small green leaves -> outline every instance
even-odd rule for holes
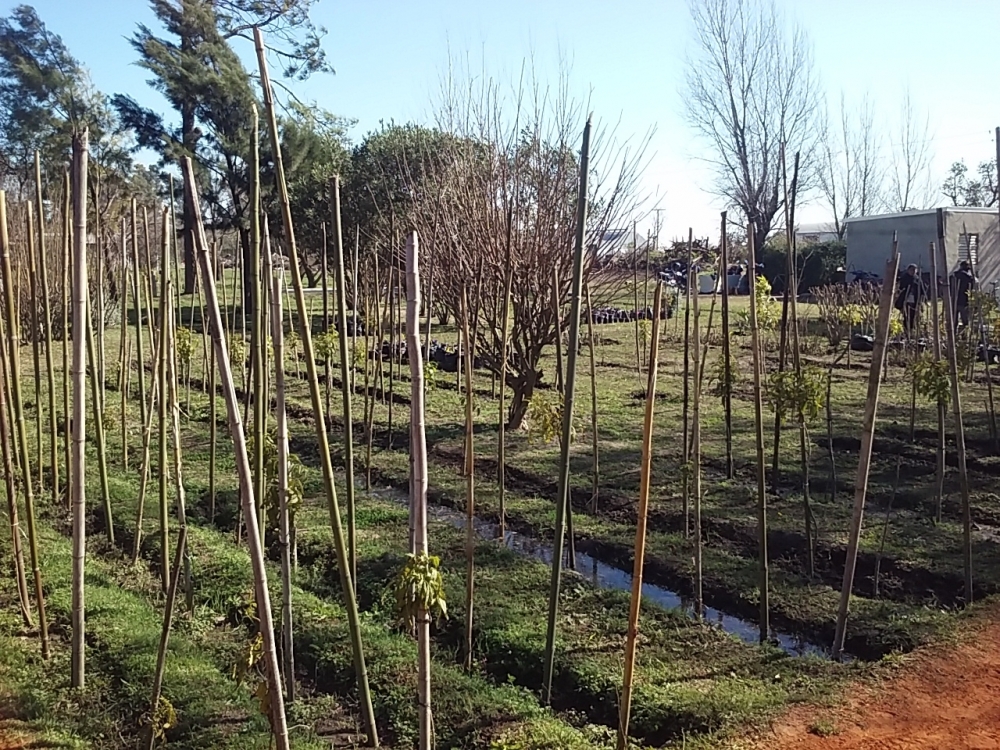
[[[396,582],[396,594],[397,612],[401,619],[408,627],[412,627],[419,612],[425,611],[437,617],[447,618],[447,610],[443,578],[440,568],[440,559],[436,556],[431,556],[424,554],[408,554]]]

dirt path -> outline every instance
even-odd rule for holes
[[[777,722],[761,740],[759,747],[771,750],[959,750],[1000,750],[1000,610],[995,610],[961,638],[958,645],[938,646],[919,653],[894,677],[875,686],[859,688],[855,695],[836,708],[803,707],[795,710]]]

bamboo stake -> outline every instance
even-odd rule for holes
[[[159,392],[160,374],[163,364],[162,359],[165,355],[161,342],[156,340],[153,348],[154,378],[151,385],[150,400],[150,407],[147,411],[145,421],[143,425],[140,482],[131,562],[134,566],[138,561],[141,547],[142,529],[144,518],[144,508],[150,473],[152,433],[154,413],[153,406],[160,397]]]
[[[133,197],[130,208],[133,269],[132,274],[132,290],[135,316],[136,356],[138,377],[140,422],[146,424],[146,399],[144,354],[142,330],[142,317],[140,291],[140,270],[138,244],[137,204]]]
[[[747,229],[750,262],[749,266],[750,320],[753,356],[755,431],[757,457],[757,498],[759,549],[759,572],[760,642],[765,643],[769,635],[769,570],[767,536],[767,507],[762,404],[761,395],[763,374],[762,369],[761,345],[758,319],[756,293],[756,250],[754,246],[754,228],[752,222]]]
[[[13,275],[10,257],[10,245],[6,209],[6,192],[0,189],[0,253],[2,260],[3,289],[7,307],[8,327],[6,341],[13,411],[16,433],[12,446],[21,459],[20,469],[25,495],[25,511],[28,534],[30,559],[33,571],[38,612],[42,655],[45,660],[49,658],[48,626],[46,616],[35,520],[34,501],[21,394],[21,381],[19,356],[20,340],[20,328],[15,309],[13,289]]]
[[[173,573],[165,602],[164,615],[157,655],[157,663],[155,668],[150,713],[150,724],[147,728],[148,738],[146,747],[151,750],[155,747],[157,738],[153,725],[160,703],[168,642],[172,622],[180,568],[186,544],[186,527],[181,527],[179,531],[173,566]]]
[[[216,509],[216,474],[217,452],[217,400],[216,396],[217,384],[217,368],[208,361],[205,366],[208,371],[210,416],[210,434],[209,487],[209,514],[210,522],[214,524]],[[213,270],[218,267],[218,254],[217,245],[212,243],[212,260]],[[206,319],[202,312],[201,316],[202,334],[202,340],[205,341]],[[225,285],[221,285],[224,292]],[[279,319],[279,326],[283,322]]]
[[[200,203],[194,181],[193,165],[190,157],[185,157],[183,163],[186,199],[193,208],[195,246],[209,315],[216,363],[220,371],[230,430],[234,446],[248,549],[254,573],[256,601],[263,644],[263,657],[266,667],[270,712],[269,716],[277,750],[289,750],[289,741],[284,706],[265,563],[255,512],[254,487],[240,412],[227,349],[221,336],[222,326],[213,272],[208,255],[208,245],[201,218]],[[259,40],[259,30],[255,28],[255,37]],[[273,118],[270,125],[274,128]]]
[[[692,286],[695,281],[692,267],[693,255],[693,229],[689,228],[689,236],[687,246],[687,263],[685,297],[683,381],[682,412],[682,449],[683,461],[682,508],[685,539],[690,533],[690,460],[689,437],[690,423],[689,414],[690,392],[690,324],[692,300]]]
[[[935,483],[935,519],[937,523],[941,523],[942,505],[946,467],[946,446],[945,423],[946,406],[943,400],[939,398],[936,403],[937,419],[937,437]],[[934,241],[929,246],[931,282],[931,312],[933,343],[933,353],[935,364],[941,361],[941,336],[939,315],[937,254]]]
[[[357,376],[356,362],[357,358],[357,333],[359,322],[358,314],[359,310],[358,290],[359,286],[358,274],[359,270],[359,256],[360,228],[356,226],[355,240],[352,257],[352,267],[351,288],[352,310],[351,354],[351,385],[350,389],[352,393],[356,392]]]
[[[128,469],[127,401],[131,361],[129,345],[127,311],[128,287],[128,256],[127,252],[125,222],[124,217],[121,222],[121,247],[122,253],[121,262],[122,266],[120,288],[121,313],[120,332],[120,355],[118,385],[120,393],[122,456],[122,465],[124,469]]]
[[[353,440],[353,409],[347,357],[348,352],[346,306],[347,291],[340,203],[340,182],[338,176],[334,176],[331,182],[331,219],[334,235],[334,277],[336,296],[336,324],[339,330],[340,358],[340,371],[343,407],[343,423],[345,454],[345,485],[348,519],[348,549],[353,580],[357,579],[357,535],[355,517],[355,486]],[[419,360],[419,348],[413,354]]]
[[[96,330],[97,344],[98,378],[101,409],[103,413],[105,402],[106,378],[105,343],[105,304],[104,291],[106,276],[104,247],[102,241],[102,228],[100,224],[100,204],[98,196],[94,213],[95,224],[94,229],[98,259],[98,269],[97,302],[96,306],[97,318]],[[99,197],[99,181],[97,194]]]
[[[840,659],[843,654],[847,620],[862,526],[864,507],[866,496],[880,387],[890,320],[899,262],[896,240],[894,236],[892,256],[886,264],[880,300],[879,314],[869,375],[858,466],[855,483],[854,505],[850,531],[833,648],[834,657]]]
[[[619,715],[618,750],[625,750],[627,744],[638,633],[638,624],[641,600],[646,539],[646,532],[651,473],[652,435],[658,367],[660,312],[662,301],[662,282],[658,282],[654,294],[654,310],[649,358],[643,434],[640,483],[631,596],[627,634],[623,683]]]
[[[12,437],[8,419],[8,400],[9,377],[7,373],[6,360],[0,369],[0,421],[0,447],[3,459],[5,488],[8,502],[8,519],[10,524],[19,602],[24,627],[30,628],[34,626],[25,572],[18,507],[16,492],[14,459],[12,455]],[[0,341],[4,338],[3,321],[0,317]],[[0,359],[5,360],[2,347],[0,347]]]
[[[506,418],[506,380],[508,368],[509,348],[510,308],[513,275],[510,239],[511,230],[509,225],[506,255],[506,268],[503,297],[501,344],[501,366],[499,382],[498,425],[498,453],[497,457],[499,492],[499,536],[502,545],[506,538]]]
[[[271,255],[267,254],[268,271],[271,288],[270,302],[272,307],[271,331],[275,369],[276,425],[276,447],[278,455],[277,489],[278,493],[280,562],[281,567],[282,605],[281,612],[283,673],[287,700],[292,703],[295,699],[294,641],[292,601],[292,576],[290,546],[290,517],[288,503],[288,473],[289,451],[286,407],[285,400],[284,345],[282,293],[283,270],[276,274],[271,267]]]
[[[44,493],[44,485],[42,413],[41,374],[39,342],[39,324],[38,315],[39,301],[36,256],[36,246],[34,230],[33,203],[26,202],[26,227],[29,285],[31,338],[33,362],[35,413],[35,460],[38,472],[39,494]]]
[[[700,380],[695,383],[691,418],[692,448],[690,461],[693,478],[692,488],[693,498],[695,557],[695,613],[701,619],[704,613],[703,600],[703,550],[702,517],[701,424],[701,385]],[[692,345],[694,353],[694,370],[697,374],[701,369],[701,344],[699,296],[697,288],[692,295],[693,305],[693,318]]]
[[[107,466],[106,440],[100,394],[99,373],[99,359],[95,344],[94,328],[92,320],[90,299],[88,293],[86,301],[86,317],[85,324],[87,355],[91,376],[91,384],[92,404],[102,500],[105,517],[106,532],[109,543],[113,547],[115,543],[112,508]],[[89,291],[89,285],[84,291]]]
[[[638,282],[638,254],[637,223],[633,220],[633,280],[634,300],[635,316],[634,320],[635,326],[636,370],[637,374],[641,374],[640,339],[639,291]]]
[[[963,526],[963,553],[965,593],[965,601],[967,605],[973,603],[971,503],[966,452],[966,444],[957,358],[956,312],[952,302],[950,284],[944,284],[944,306],[946,310],[947,351],[951,378],[951,396],[962,506]],[[938,251],[941,265],[947,273],[948,269],[944,235],[943,209],[937,209]]]
[[[563,358],[562,349],[561,308],[559,292],[559,287],[558,270],[554,267],[552,272],[553,286],[552,302],[555,330],[556,385],[557,392],[562,395],[564,391]]]
[[[161,265],[161,283],[159,303],[159,318],[157,370],[156,374],[158,397],[157,402],[158,456],[159,523],[161,588],[165,593],[169,588],[171,571],[169,565],[169,517],[167,451],[167,388],[168,371],[167,361],[170,356],[169,327],[167,323],[168,308],[167,287],[167,278]],[[161,263],[165,260],[167,251],[164,244],[161,253]]]
[[[321,334],[325,336],[328,332],[330,316],[329,311],[328,259],[329,253],[329,241],[326,222],[321,222],[321,280],[323,317],[321,328]],[[330,416],[331,412],[330,355],[328,346],[328,353],[324,360],[325,413]],[[353,550],[353,546],[349,541],[349,547]]]
[[[409,356],[409,365],[411,376],[411,452],[413,459],[413,484],[414,500],[410,508],[414,516],[413,525],[415,533],[416,554],[426,556],[428,552],[427,523],[427,492],[428,484],[424,405],[424,377],[423,362],[420,356]],[[415,614],[418,646],[418,684],[419,744],[420,750],[430,750],[432,746],[433,723],[431,700],[430,613],[422,607]],[[417,232],[409,232],[406,244],[407,301],[406,320],[407,350],[418,354],[421,350],[419,327],[420,293],[419,250]]]
[[[466,287],[463,282],[461,300],[461,330],[463,349],[462,361],[465,378],[465,457],[464,472],[466,479],[466,575],[467,579],[465,625],[465,668],[471,671],[473,660],[474,555],[475,551],[475,502],[474,429],[474,395],[472,386],[473,354],[469,323],[470,309]]]
[[[50,300],[50,290],[48,276],[47,256],[45,240],[45,218],[41,182],[40,155],[35,151],[35,175],[36,191],[35,195],[38,220],[38,235],[39,269],[41,280],[47,382],[48,410],[50,476],[53,508],[58,501],[59,487],[58,446],[55,401],[54,367],[52,349],[52,334]]]
[[[264,392],[265,355],[261,273],[260,173],[259,120],[257,108],[255,104],[251,108],[251,189],[250,202],[251,256],[250,260],[251,288],[251,356],[253,387],[253,469],[255,481],[255,495],[257,502],[258,525],[263,546],[266,535],[264,443],[266,433],[266,406]]]
[[[88,133],[85,129],[82,134],[74,135],[72,143],[73,259],[73,372],[72,465],[70,479],[72,514],[72,650],[71,687],[82,689],[85,684],[85,614],[84,589],[86,542],[86,471],[85,456],[86,426],[86,395],[85,391],[87,327],[84,322],[87,318],[87,299],[88,279],[86,247],[87,229],[87,191]]]
[[[352,645],[354,665],[358,681],[362,713],[370,745],[377,747],[379,743],[361,638],[359,616],[333,479],[333,472],[318,383],[311,332],[308,326],[300,324],[302,344],[310,383],[310,392],[316,425],[319,452],[323,466],[324,481],[347,614]],[[305,302],[303,293],[291,211],[278,136],[277,122],[273,104],[262,35],[259,28],[254,28],[254,37],[261,77],[261,83],[271,139],[286,242],[295,289],[296,303],[300,319],[305,317]]]
[[[562,435],[560,473],[556,506],[556,518],[547,628],[543,678],[543,702],[547,705],[551,703],[551,690],[554,667],[555,633],[562,564],[566,509],[569,495],[569,464],[570,438],[575,391],[576,359],[579,337],[580,299],[583,280],[583,260],[587,213],[587,190],[591,121],[589,116],[584,129],[580,165],[580,173],[571,301],[569,358],[566,371],[567,377],[562,419]]]
[[[375,389],[377,385],[374,370],[374,359],[372,355],[370,333],[371,326],[370,322],[365,327],[364,341],[365,353],[365,428],[366,456],[365,460],[366,474],[365,486],[367,491],[371,491],[371,459],[373,443],[373,433],[375,402]],[[375,321],[380,332],[380,321],[378,317],[377,292],[379,283],[377,254],[373,254],[373,277],[374,291],[370,290],[366,298],[366,321],[370,321]],[[372,316],[372,305],[374,301],[375,311]],[[371,378],[368,376],[371,370]]]
[[[589,282],[584,287],[588,316],[588,330],[590,362],[591,396],[592,465],[592,485],[591,512],[596,514],[598,507],[599,485],[600,474],[599,469],[599,438],[597,397],[595,339],[593,321],[593,309],[591,299]]]
[[[71,252],[72,217],[71,212],[71,180],[69,170],[64,170],[63,228],[63,251],[62,318],[62,370],[63,410],[64,420],[63,439],[64,455],[67,481],[65,497],[67,510],[71,509],[71,495],[69,481],[71,465],[71,436],[70,365],[70,294],[72,257]],[[17,447],[15,442],[15,453],[17,453]]]
[[[723,211],[721,215],[721,245],[723,290],[721,315],[722,323],[723,387],[723,401],[725,416],[726,470],[726,476],[731,479],[734,475],[734,466],[732,444],[732,380],[729,317],[728,253],[727,212]]]

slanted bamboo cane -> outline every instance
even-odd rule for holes
[[[62,269],[63,275],[62,296],[62,371],[64,431],[63,432],[64,454],[67,482],[65,497],[67,510],[71,509],[71,493],[69,487],[69,481],[71,462],[71,436],[70,365],[70,296],[72,255],[71,254],[72,215],[71,202],[71,177],[68,169],[64,173],[63,230],[62,234],[63,246],[63,260]],[[15,454],[17,450],[15,442]]]
[[[362,715],[370,744],[377,747],[379,743],[361,636],[359,615],[333,478],[333,471],[318,382],[311,331],[304,323],[306,311],[290,204],[278,135],[277,121],[268,74],[262,34],[259,28],[254,28],[254,36],[260,72],[262,91],[267,115],[283,222],[286,244],[295,290],[296,304],[300,320],[301,339],[309,380],[310,392],[317,432],[319,454],[322,462],[325,488],[348,619],[349,631],[352,643],[354,665],[358,681]]]
[[[592,481],[591,512],[596,514],[598,508],[599,486],[600,473],[599,468],[599,434],[597,396],[595,339],[593,321],[593,310],[589,283],[584,286],[588,316],[588,331],[590,362],[591,396],[592,465]]]
[[[122,452],[122,465],[124,469],[128,469],[127,399],[129,390],[130,360],[127,308],[129,271],[126,239],[125,222],[123,217],[121,224],[121,244],[122,254],[121,261],[122,265],[120,289],[121,307],[120,340],[119,386],[121,401],[120,407]]]
[[[221,334],[222,326],[213,272],[208,255],[208,245],[201,219],[200,203],[194,181],[194,172],[190,157],[185,157],[183,164],[186,200],[193,210],[195,244],[208,311],[210,318],[216,364],[220,371],[230,430],[233,442],[240,487],[241,503],[246,530],[247,544],[254,574],[256,602],[263,644],[263,658],[266,669],[268,688],[269,716],[277,750],[290,750],[284,705],[264,556],[255,513],[254,488],[244,432],[228,352]],[[259,30],[255,29],[255,37],[259,40]]]
[[[30,305],[30,315],[35,407],[35,460],[38,472],[39,494],[44,492],[43,446],[41,376],[39,341],[39,322],[38,317],[39,301],[36,256],[36,245],[34,229],[33,204],[29,201],[26,205],[26,227]]]
[[[641,601],[648,507],[651,477],[652,432],[658,367],[660,312],[662,301],[662,282],[658,282],[654,294],[654,311],[648,368],[642,448],[640,483],[631,596],[625,656],[624,675],[619,714],[618,750],[625,750],[627,743],[638,632],[638,623]]]
[[[142,440],[142,448],[140,468],[140,482],[137,505],[137,509],[131,561],[134,566],[138,561],[141,547],[145,500],[147,494],[150,469],[152,433],[154,413],[153,406],[159,398],[159,375],[162,363],[162,358],[165,354],[159,341],[155,341],[153,349],[154,379],[151,385],[150,400],[150,407],[146,413],[146,420],[143,425]]]
[[[105,518],[105,529],[110,545],[114,546],[115,540],[110,490],[107,465],[106,440],[100,394],[99,371],[99,357],[96,347],[91,305],[88,293],[85,327],[88,362],[91,374],[91,387],[94,428],[103,507]]]
[[[265,371],[264,357],[266,350],[264,343],[263,315],[261,275],[260,174],[259,124],[257,107],[253,104],[251,123],[251,165],[250,224],[251,244],[250,248],[251,306],[251,357],[253,388],[252,402],[253,408],[253,468],[257,506],[258,524],[263,545],[266,532],[264,458],[264,441],[266,434],[266,413],[264,377]]]
[[[217,370],[211,363],[206,361],[206,369],[208,370],[210,415],[209,414],[210,431],[209,487],[209,521],[214,523],[216,508],[216,474],[217,452],[217,399],[216,395],[217,385]],[[212,258],[213,272],[218,266],[218,256],[217,245],[213,242],[212,249]],[[201,308],[199,308],[202,330],[202,338],[204,342],[207,323]],[[224,291],[224,284],[221,285]]]
[[[583,260],[586,230],[588,197],[587,191],[591,121],[589,115],[584,129],[580,163],[580,174],[571,294],[570,336],[562,419],[562,434],[560,472],[556,502],[556,520],[545,651],[543,669],[543,700],[546,705],[550,704],[555,650],[556,622],[561,579],[566,510],[569,496],[569,467],[570,439],[575,390],[576,360],[579,338],[580,300],[583,281]]]
[[[945,423],[946,404],[939,398],[936,403],[937,419],[937,434],[935,488],[935,520],[940,523],[946,468],[946,446]],[[941,337],[939,312],[937,255],[935,243],[931,242],[929,246],[931,282],[930,298],[931,310],[933,355],[935,363],[940,362],[942,353],[941,348]],[[914,380],[914,389],[917,384]]]
[[[132,259],[132,288],[135,319],[136,354],[139,396],[140,422],[146,424],[146,398],[144,353],[142,329],[142,316],[140,270],[138,243],[137,207],[136,201],[133,197],[130,208],[131,224]]]
[[[161,267],[161,277],[164,281],[161,290],[159,305],[158,355],[156,369],[156,384],[155,389],[158,393],[157,401],[158,451],[157,470],[158,468],[160,563],[161,589],[165,592],[170,588],[169,537],[169,511],[168,488],[167,448],[167,361],[170,356],[169,328],[167,324],[168,302],[165,292],[166,280]],[[161,262],[166,252],[165,248],[161,255]]]
[[[499,537],[503,545],[506,537],[506,444],[506,381],[508,366],[511,289],[513,280],[513,270],[511,254],[511,230],[508,224],[508,231],[506,257],[506,268],[502,306],[501,353],[501,363],[499,383],[498,424],[498,446],[497,465],[499,489]]]
[[[896,241],[894,237],[892,255],[886,265],[880,300],[879,313],[869,374],[868,385],[861,437],[861,445],[855,485],[854,504],[837,618],[833,652],[835,658],[841,658],[843,653],[848,613],[860,540],[869,473],[881,379],[899,262]]]

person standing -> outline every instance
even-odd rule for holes
[[[923,284],[916,264],[910,264],[899,280],[897,296],[895,302],[895,307],[902,313],[904,328],[907,338],[914,338],[917,331],[919,320],[919,308],[924,296]]]
[[[976,289],[976,280],[969,261],[964,259],[960,264],[959,268],[952,276],[952,285],[958,322],[962,326],[969,326],[969,293]]]

